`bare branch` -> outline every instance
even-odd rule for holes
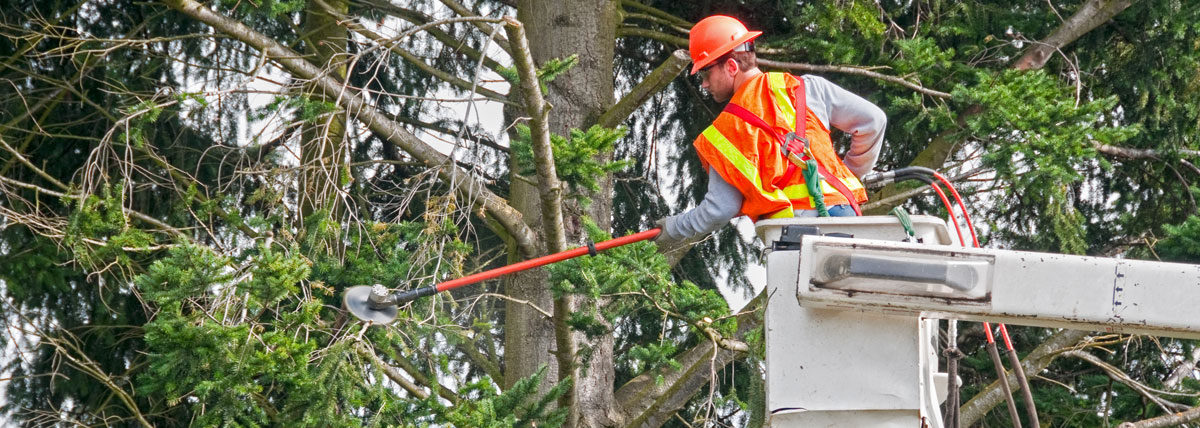
[[[679,24],[671,20],[665,19],[656,15],[641,13],[634,13],[626,12],[624,15],[624,19],[639,19],[665,26],[681,34],[689,34],[689,28],[679,26]]]
[[[357,348],[361,356],[369,359],[390,379],[403,389],[419,399],[423,400],[428,398],[429,394],[407,378],[398,370],[381,360],[373,351],[366,349],[366,345],[360,344]]]
[[[78,340],[69,330],[60,330],[62,336],[53,336],[34,326],[34,331],[23,331],[26,335],[35,336],[39,339],[39,343],[52,347],[57,355],[62,357],[67,364],[99,382],[111,391],[130,412],[140,425],[147,428],[154,427],[145,417],[133,397],[132,392],[126,390],[94,360],[88,356],[87,352],[79,347]],[[31,326],[38,325],[23,315],[19,311],[15,311],[23,322]],[[11,305],[6,301],[0,300],[6,307]]]
[[[414,126],[447,135],[457,135],[463,132],[466,132],[465,138],[477,141],[481,144],[488,147],[505,153],[509,153],[510,149],[485,136],[480,136],[474,135],[468,130],[464,129],[456,131],[448,128],[437,123],[426,122],[418,119],[400,115],[390,115],[391,119],[401,123],[409,124]]]
[[[1015,61],[1013,68],[1021,70],[1041,69],[1054,52],[1073,42],[1102,24],[1108,21],[1131,5],[1134,0],[1089,0],[1047,38],[1032,44],[1025,54]]]
[[[297,78],[311,80],[327,93],[341,93],[341,103],[355,118],[429,167],[438,168],[438,173],[456,193],[491,216],[512,236],[523,254],[530,256],[537,255],[539,246],[535,233],[523,222],[521,213],[513,208],[503,199],[488,190],[470,174],[453,166],[447,157],[419,139],[354,93],[288,48],[239,22],[217,13],[192,0],[164,0],[167,5],[236,39],[264,53],[264,55]]]
[[[776,61],[760,58],[757,61],[760,66],[770,67],[805,72],[828,73],[836,73],[862,76],[897,84],[923,94],[941,99],[948,99],[953,96],[949,93],[943,92],[927,88],[923,86],[900,77],[887,75],[863,68],[857,67],[795,63]]]
[[[1044,341],[1022,360],[1021,364],[1026,373],[1039,373],[1044,369],[1062,352],[1072,349],[1089,335],[1089,332],[1077,330],[1061,330]],[[960,426],[972,426],[988,412],[1004,400],[1004,393],[1000,386],[999,379],[990,384],[960,408]],[[1020,387],[1017,383],[1015,375],[1008,371],[1009,383],[1014,387],[1013,392],[1018,391]]]
[[[442,4],[446,6],[462,17],[478,17],[474,12],[454,0],[440,0]],[[512,49],[509,41],[501,37],[495,42],[504,50],[511,53]],[[479,21],[475,21],[471,23],[476,26],[481,31],[485,33],[490,33],[489,29]]]
[[[659,92],[675,78],[686,66],[690,60],[686,50],[676,50],[672,55],[648,75],[616,104],[603,113],[598,120],[598,124],[603,127],[612,128],[623,122],[648,99]]]
[[[1141,149],[1113,146],[1097,142],[1093,142],[1093,146],[1099,152],[1106,155],[1130,159],[1150,159],[1157,160],[1169,153],[1177,153],[1188,156],[1200,157],[1200,150],[1179,149],[1171,150]]]
[[[498,62],[478,51],[467,46],[466,39],[456,37],[438,28],[424,28],[426,32],[444,44],[451,47],[475,60],[482,60],[485,65],[494,71],[499,70],[502,66]],[[434,21],[434,19],[422,13],[412,10],[399,7],[384,0],[366,0],[365,4],[372,8],[386,12],[417,25],[422,25]],[[507,45],[502,39],[495,41],[507,52]],[[482,29],[486,31],[486,26],[478,26]]]
[[[1170,402],[1154,394],[1157,393],[1166,393],[1163,391],[1157,391],[1135,380],[1120,369],[1112,365],[1089,353],[1079,350],[1072,350],[1060,354],[1063,356],[1069,356],[1081,359],[1099,368],[1103,371],[1112,379],[1122,383],[1129,387],[1160,407],[1164,411],[1168,412],[1179,410],[1178,407],[1182,407],[1182,404]],[[1178,394],[1181,395],[1191,395],[1189,394]]]
[[[387,38],[358,23],[357,19],[345,15],[331,7],[324,0],[316,0],[316,4],[328,13],[338,19],[339,24],[359,34],[398,55],[419,69],[445,82],[464,90],[473,91],[488,97],[494,101],[505,103],[511,103],[505,94],[501,94],[492,90],[474,85],[470,82],[436,68],[426,63],[414,54],[400,47],[397,42],[407,37],[417,30],[450,22],[462,21],[464,19],[458,19],[434,21],[408,31],[394,38]],[[493,19],[477,18],[489,21],[497,21]]]
[[[547,117],[551,108],[544,100],[532,55],[525,37],[523,25],[514,18],[508,17],[505,20],[507,33],[513,44],[513,54],[514,64],[520,77],[520,90],[524,100],[525,111],[530,118],[531,145],[535,158],[547,250],[550,254],[566,250],[566,242],[562,211],[562,186],[557,176]]]
[[[66,198],[79,200],[85,196],[78,194],[70,194],[51,190],[32,184],[23,182],[0,175],[0,182],[14,186],[31,190],[60,198]],[[125,214],[143,221],[174,235],[182,237],[187,237],[180,230],[148,215],[126,207],[121,207]]]
[[[686,38],[671,35],[658,31],[638,27],[622,26],[617,29],[617,37],[642,37],[661,42],[671,47],[682,48],[688,46],[688,39]]]
[[[644,4],[634,0],[622,0],[621,4],[623,8],[637,9],[649,15],[659,18],[683,29],[690,29],[693,25],[692,23],[667,12],[661,10]]]
[[[505,17],[506,29],[512,48],[512,57],[520,79],[519,89],[523,96],[526,112],[530,117],[531,144],[534,155],[538,180],[538,186],[547,253],[557,253],[566,250],[566,240],[562,209],[563,186],[557,176],[551,142],[548,119],[550,107],[543,98],[540,81],[536,74],[536,68],[522,24],[514,18]],[[574,378],[576,368],[575,359],[577,344],[572,330],[567,322],[574,307],[574,298],[568,294],[554,299],[554,324],[556,347],[555,353],[558,363],[558,379]],[[571,387],[562,397],[559,404],[565,408],[574,409],[577,392]]]
[[[644,373],[621,386],[614,395],[619,405],[619,410],[625,417],[626,427],[659,427],[688,402],[710,380],[714,372],[705,368],[721,368],[747,354],[721,347],[714,340],[705,340],[673,357],[679,364],[679,368],[664,367]],[[746,334],[761,327],[762,321],[760,308],[765,299],[765,292],[749,302],[744,310],[737,315],[738,328],[735,337],[744,338]]]
[[[1200,407],[1195,407],[1191,409],[1181,412],[1140,421],[1134,423],[1126,422],[1119,425],[1118,428],[1158,428],[1179,426],[1193,421],[1200,420]]]

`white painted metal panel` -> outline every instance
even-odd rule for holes
[[[769,297],[765,317],[768,425],[773,427],[848,426],[917,427],[922,425],[921,409],[937,409],[932,385],[937,361],[931,337],[920,333],[920,321],[909,313],[894,314],[833,310],[814,310],[801,307],[796,297],[802,260],[799,251],[771,251],[767,257]],[[758,222],[759,236],[769,248],[785,225],[808,225],[820,227],[820,233],[851,233],[857,238],[902,240],[907,237],[897,219],[888,217],[829,218],[771,220]],[[918,238],[927,243],[949,244],[950,240],[944,222],[936,217],[913,216]],[[929,426],[942,426],[935,412]]]
[[[923,425],[912,423],[920,419],[915,410],[865,411],[839,411],[835,412],[817,411],[804,411],[772,414],[766,425],[773,427],[835,428],[858,427],[883,428],[919,428]]]

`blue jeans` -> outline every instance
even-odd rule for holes
[[[853,217],[857,215],[850,204],[840,204],[840,205],[827,206],[827,211],[831,217]],[[818,216],[816,210],[801,210],[794,210],[795,217],[807,217],[809,218]]]

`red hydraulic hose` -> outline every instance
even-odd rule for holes
[[[1000,322],[999,326],[1001,335],[1013,365],[1013,370],[1022,389],[1022,393],[1030,423],[1035,428],[1040,426],[1028,381],[1004,324]],[[1001,379],[1001,383],[1006,393],[1009,409],[1014,421],[1014,425],[1019,427],[1020,423],[1016,416],[1015,404],[1011,398],[1011,392],[998,353],[995,349],[995,343],[990,324],[984,321],[983,326],[986,333],[989,350]],[[948,188],[959,205],[972,238],[972,242],[975,248],[980,247],[974,228],[965,204],[956,189],[945,176],[933,170],[932,174]],[[939,189],[938,192],[951,215],[952,220],[957,231],[958,225],[949,202]],[[962,236],[959,230],[960,243],[962,241]]]
[[[991,326],[986,321],[983,325],[989,339],[986,348],[992,360],[999,379],[1000,385],[1004,393],[1008,410],[1012,421],[1012,425],[1016,428],[1020,428],[1021,425],[1015,402],[1012,396],[1012,391],[1007,379],[1007,375],[1002,363],[995,343],[991,333]]]
[[[960,242],[965,248],[965,244],[961,229],[954,214],[952,206],[944,193],[936,183],[931,183],[930,185],[935,191],[943,202],[950,215],[950,219],[958,236]]]
[[[655,238],[660,234],[661,228],[654,228],[646,231],[577,248],[528,260],[510,265],[439,283],[433,286],[418,288],[398,293],[394,295],[395,304],[401,304],[415,299],[501,276],[589,254],[593,254],[613,248]]]
[[[1017,378],[1018,384],[1022,389],[1023,400],[1026,407],[1027,415],[1030,425],[1034,428],[1040,428],[1040,422],[1038,418],[1029,383],[1016,351],[1012,345],[1010,338],[1005,325],[1001,323],[999,325],[1002,336],[1006,344],[1008,354],[1013,367],[1013,371]]]
[[[966,223],[973,240],[974,247],[979,248],[980,246],[969,215],[966,209],[966,207],[960,195],[955,188],[945,176],[935,171],[933,173],[935,177],[945,185],[951,192],[961,209]],[[951,211],[951,207],[947,204],[947,209]],[[952,211],[950,216],[954,217]]]

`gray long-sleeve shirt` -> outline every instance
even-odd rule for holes
[[[887,117],[881,109],[869,101],[821,77],[804,74],[805,91],[808,109],[829,129],[836,128],[851,135],[851,146],[842,161],[858,178],[870,172],[876,163],[882,146]],[[672,240],[682,240],[710,233],[725,224],[739,213],[744,198],[740,192],[717,173],[710,168],[708,189],[704,199],[696,208],[667,219],[664,232]]]

